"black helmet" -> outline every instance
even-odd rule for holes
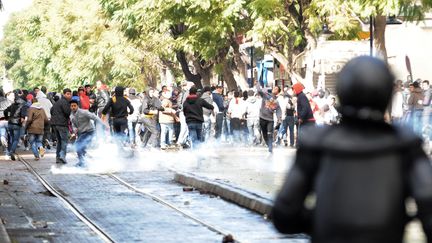
[[[384,116],[384,112],[387,107],[392,95],[394,77],[386,63],[379,59],[367,56],[360,56],[349,61],[342,69],[338,75],[337,80],[337,93],[339,97],[341,105],[341,112],[345,117],[349,117],[362,119],[383,120]]]

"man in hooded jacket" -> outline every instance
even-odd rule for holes
[[[189,95],[183,105],[183,110],[186,120],[187,126],[188,124],[189,135],[192,141],[192,144],[195,145],[199,144],[202,140],[202,125],[204,121],[203,112],[203,108],[206,108],[210,110],[214,109],[213,105],[208,103],[197,95],[197,88],[194,86],[189,89]]]
[[[128,114],[132,114],[135,110],[128,99],[124,97],[124,88],[121,86],[116,86],[115,89],[115,93],[114,97],[110,98],[108,102],[102,111],[104,117],[110,111],[110,117],[112,124],[114,134],[120,138],[120,141],[125,142],[125,132],[128,127],[128,119],[127,121]],[[105,119],[103,116],[103,120]],[[129,113],[128,111],[129,108]]]
[[[29,142],[31,146],[32,151],[35,157],[35,161],[41,159],[39,158],[44,156],[45,150],[42,145],[42,140],[44,132],[45,125],[48,123],[48,119],[46,113],[43,108],[41,104],[35,97],[32,101],[32,104],[28,110],[28,114],[26,122],[26,128],[29,138]],[[40,90],[37,94],[42,93]]]

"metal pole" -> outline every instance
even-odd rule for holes
[[[373,47],[374,43],[373,45],[374,33],[374,19],[372,15],[370,17],[369,23],[370,21],[370,26],[369,30],[370,34],[370,56],[373,56]]]
[[[254,67],[253,62],[254,48],[255,47],[251,46],[251,61],[250,59],[251,67],[250,66],[251,70],[250,69],[251,78],[250,87],[253,87],[254,85],[253,70],[253,65]]]

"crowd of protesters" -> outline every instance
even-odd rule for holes
[[[16,150],[19,145],[33,152],[36,160],[43,156],[46,148],[56,147],[56,163],[66,164],[67,145],[74,141],[79,160],[78,166],[84,166],[86,150],[95,136],[103,138],[110,137],[122,147],[140,147],[152,149],[188,148],[198,146],[203,143],[234,143],[249,146],[267,146],[269,152],[273,151],[273,146],[286,146],[297,147],[296,140],[301,135],[302,127],[309,124],[330,125],[339,123],[340,115],[337,110],[337,98],[328,91],[321,89],[307,92],[301,83],[283,87],[275,86],[271,89],[263,88],[259,85],[247,90],[240,91],[236,90],[226,91],[220,85],[198,89],[191,82],[183,81],[177,86],[162,86],[160,91],[152,87],[140,93],[133,88],[114,87],[111,89],[101,81],[97,81],[95,86],[89,85],[79,88],[75,91],[65,88],[62,93],[48,92],[46,87],[36,87],[32,91],[22,90],[15,90],[6,94],[0,89],[0,141],[8,159],[16,160]],[[404,86],[401,81],[396,82],[393,97],[393,101],[388,114],[388,121],[408,124],[421,136],[429,125],[430,131],[431,93],[430,83],[426,80],[421,82],[417,81]]]

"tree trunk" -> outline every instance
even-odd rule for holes
[[[236,72],[238,77],[237,84],[242,88],[240,89],[245,90],[249,88],[249,84],[247,82],[247,75],[246,64],[242,59],[242,55],[240,51],[240,47],[235,38],[232,35],[231,40],[231,45],[233,49],[235,68],[235,72]]]
[[[210,86],[210,82],[212,71],[211,73],[213,65],[205,66],[203,67],[201,64],[202,60],[200,61],[199,59],[195,58],[193,62],[193,64],[197,73],[201,76],[201,85],[200,87],[196,86],[199,88],[203,88],[203,86]]]
[[[386,16],[377,16],[375,17],[374,32],[374,44],[376,51],[376,56],[382,59],[386,62],[387,62],[387,54],[385,42],[386,19]]]
[[[237,83],[232,72],[232,69],[229,60],[225,59],[223,59],[221,65],[222,63],[222,70],[225,83],[226,82],[228,89],[228,91],[234,90],[238,90],[237,85]]]
[[[194,74],[190,71],[188,62],[186,56],[186,54],[182,51],[177,51],[176,54],[177,60],[180,62],[182,70],[187,81],[192,81],[197,88],[202,88],[201,80],[201,76],[198,72],[198,74]]]

